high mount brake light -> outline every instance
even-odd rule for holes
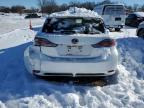
[[[92,47],[96,48],[101,47],[111,47],[115,45],[116,44],[115,40],[111,39],[105,39],[96,44],[92,44]]]
[[[35,37],[34,42],[36,43],[33,45],[37,46],[41,46],[52,47],[57,47],[57,44],[54,43],[49,41],[49,40],[43,38]]]

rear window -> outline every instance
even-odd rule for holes
[[[113,5],[115,6],[106,6],[104,12],[105,15],[116,15],[114,14],[119,15],[124,15],[125,14],[125,10],[123,6],[119,6]]]
[[[53,33],[68,34],[80,33],[81,34],[97,34],[104,33],[105,31],[103,21],[101,19],[83,18],[48,18],[45,22],[44,26],[43,27],[42,31],[48,33]]]

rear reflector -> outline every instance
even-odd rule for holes
[[[114,70],[110,70],[110,71],[107,72],[109,73],[114,72]]]
[[[35,46],[40,46],[53,47],[57,47],[57,44],[54,43],[49,41],[49,40],[43,38],[35,37],[34,42],[35,40]]]
[[[99,42],[100,43],[92,44],[92,47],[96,48],[101,47],[111,47],[115,45],[116,44],[115,40],[111,39],[105,39]]]

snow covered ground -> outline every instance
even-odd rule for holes
[[[24,28],[28,28],[29,26],[30,20],[28,19],[24,19],[25,15],[21,15],[21,16],[18,14],[7,14],[3,15],[0,15],[0,28],[1,26],[0,30],[0,34],[3,34],[7,32],[10,32],[16,29]],[[32,25],[34,26],[43,24],[43,23],[45,19],[46,18],[40,18],[36,19],[31,19]]]
[[[127,27],[120,32],[112,32],[109,34],[117,40],[117,47],[119,52],[120,60],[118,80],[118,83],[113,85],[107,85],[102,87],[98,86],[92,86],[74,85],[71,83],[55,83],[36,78],[27,72],[24,65],[23,58],[23,54],[25,49],[30,45],[32,40],[33,40],[34,36],[38,29],[38,27],[35,27],[34,30],[29,30],[26,22],[30,21],[25,20],[19,16],[14,15],[10,15],[7,20],[1,16],[0,17],[0,76],[0,108],[144,108],[144,50],[143,45],[144,47],[144,40],[136,37],[135,34],[136,29],[134,28]],[[32,20],[33,25],[39,25],[43,23],[43,19]],[[20,22],[23,25],[19,25]]]

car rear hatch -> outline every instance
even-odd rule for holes
[[[124,25],[125,23],[125,11],[123,5],[107,5],[105,8],[103,13],[104,17],[104,18],[106,25]]]
[[[125,15],[104,15],[103,18],[104,16],[104,21],[106,25],[124,25],[125,23]]]
[[[48,43],[46,44],[51,44],[51,46],[44,45],[40,45],[42,54],[43,54],[50,57],[70,58],[87,58],[98,57],[103,56],[109,53],[110,53],[110,47],[102,47],[104,46],[98,44],[102,43],[105,40],[110,41],[110,39],[104,34],[92,35],[88,34],[78,35],[80,34],[66,35],[61,35],[47,34],[43,34],[42,33],[43,37],[42,39]],[[42,38],[40,37],[35,37],[38,38]],[[111,42],[110,44],[112,44]]]

